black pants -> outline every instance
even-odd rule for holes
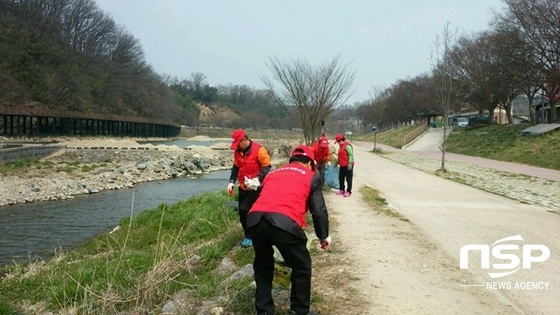
[[[239,188],[238,201],[238,207],[240,220],[245,236],[248,237],[246,220],[247,222],[247,216],[250,209],[254,203],[257,199],[260,193],[260,189],[256,191],[242,190],[244,189]]]
[[[311,272],[312,266],[310,254],[306,246],[307,241],[272,225],[269,221],[263,218],[258,224],[250,228],[249,231],[253,241],[253,246],[255,253],[255,257],[253,266],[254,270],[256,283],[255,304],[257,314],[275,314],[275,308],[271,293],[273,280],[274,264],[273,250],[272,245],[277,247],[285,261],[286,265],[292,269],[291,280],[290,309],[298,314],[305,314],[309,313],[311,293]]]
[[[324,177],[326,169],[326,162],[322,162],[324,163],[318,163],[316,166],[317,173],[318,173],[321,179],[322,185],[323,187],[324,183]]]
[[[343,167],[344,166],[340,166],[339,173],[339,184],[340,188],[338,189],[352,193],[353,168],[352,170],[348,170],[347,166]],[[345,182],[346,180],[347,187],[345,190]]]

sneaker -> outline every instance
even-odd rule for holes
[[[351,192],[345,192],[343,195],[343,197],[350,197],[351,196]]]
[[[246,248],[252,246],[252,240],[250,238],[246,238],[240,243],[241,247]]]
[[[345,193],[345,191],[344,190],[340,190],[335,194],[338,195],[344,195]]]

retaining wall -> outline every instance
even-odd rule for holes
[[[50,144],[46,145],[22,145],[21,147],[7,148],[0,148],[0,163],[5,163],[11,161],[25,159],[37,159],[45,157],[59,150],[66,148],[66,146],[62,145],[57,145]]]

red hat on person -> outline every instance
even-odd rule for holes
[[[319,140],[319,145],[321,148],[325,148],[329,146],[328,143],[328,139],[325,137],[320,137]]]
[[[334,142],[335,144],[339,142],[340,140],[344,139],[344,136],[343,135],[339,133],[339,135],[338,133],[335,137],[335,141]]]
[[[309,146],[305,145],[298,145],[292,150],[290,158],[291,157],[298,155],[308,156],[310,159],[314,161],[314,154],[312,150]]]
[[[232,143],[230,147],[231,151],[232,150],[238,149],[237,148],[242,139],[246,137],[246,134],[244,130],[242,129],[237,129],[235,130],[234,130],[231,137],[232,139]]]

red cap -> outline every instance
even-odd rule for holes
[[[237,129],[235,130],[234,130],[231,137],[232,139],[232,143],[230,147],[231,151],[232,150],[238,149],[237,148],[242,139],[246,137],[246,134],[244,130],[242,129]]]
[[[310,157],[314,162],[314,154],[312,150],[309,146],[305,145],[298,145],[293,149],[291,153],[291,156],[302,155]]]
[[[343,135],[339,133],[339,135],[338,133],[335,137],[335,142],[334,140],[335,145],[337,143],[345,137]]]
[[[323,148],[329,147],[328,146],[328,139],[325,137],[320,137],[319,140],[319,146]]]

